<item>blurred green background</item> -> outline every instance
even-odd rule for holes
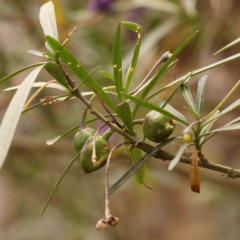
[[[72,127],[78,124],[84,106],[76,99],[63,104],[59,103],[41,107],[27,113],[22,116],[5,164],[0,175],[0,240],[38,240],[42,239],[75,240],[109,239],[120,240],[126,239],[151,240],[165,239],[178,240],[208,240],[212,239],[225,240],[239,239],[240,229],[240,186],[238,178],[224,183],[220,173],[201,169],[201,194],[191,192],[189,184],[189,166],[181,164],[171,172],[167,171],[168,162],[152,159],[148,161],[146,183],[155,190],[151,191],[137,184],[133,177],[110,197],[111,213],[121,219],[119,225],[113,229],[109,227],[103,231],[96,231],[95,223],[104,216],[104,202],[99,202],[104,190],[104,169],[88,175],[83,175],[79,162],[75,163],[66,176],[41,220],[40,215],[45,202],[53,187],[63,171],[75,154],[72,136],[52,146],[47,146],[45,142]],[[111,53],[114,34],[119,20],[134,21],[140,24],[144,31],[142,47],[136,73],[132,87],[137,86],[160,56],[168,50],[172,52],[188,37],[198,29],[199,33],[180,55],[176,68],[177,77],[237,53],[240,49],[238,45],[216,56],[212,55],[219,49],[240,36],[240,2],[236,0],[203,0],[199,1],[189,0],[176,1],[160,0],[121,0],[105,5],[93,1],[71,0],[66,1],[54,0],[60,38],[62,42],[71,29],[78,27],[67,46],[90,72],[98,65],[102,65],[93,75],[103,87],[112,83],[99,74],[100,70],[111,70]],[[40,6],[47,1],[25,0],[0,0],[0,78],[18,69],[42,60],[27,53],[30,49],[44,51],[44,37],[38,18]],[[207,72],[208,78],[204,114],[210,112],[228,92],[240,77],[239,59],[232,62]],[[204,148],[204,152],[210,161],[239,169],[240,144],[240,131],[221,133],[210,140]],[[125,153],[113,158],[109,179],[112,185],[131,165],[131,161]],[[1,91],[6,87],[18,85],[28,73],[24,72],[1,86],[0,103],[0,113],[2,117],[14,93]],[[136,41],[136,34],[124,29],[122,38],[125,70],[129,63],[129,57]],[[182,96],[178,93],[170,103],[189,118],[190,122],[194,119],[181,107],[185,106]],[[216,123],[215,127],[219,127],[226,122],[239,116],[239,109],[235,109],[227,116]],[[174,80],[174,72],[172,68],[159,80],[159,87]],[[158,104],[158,99],[166,99],[171,90],[153,98],[152,102]],[[51,79],[45,71],[38,76],[38,81],[47,81]],[[174,153],[178,150],[180,143],[174,143],[166,149]],[[45,90],[39,98],[60,93],[52,90]],[[193,78],[191,88],[196,93],[196,82],[203,74]],[[229,100],[226,106],[238,98],[240,93],[238,90]],[[121,141],[116,134],[111,139],[112,144]],[[138,117],[143,118],[147,111],[143,107]],[[91,127],[96,127],[100,123],[94,123]],[[141,138],[141,127],[138,127],[139,134]],[[96,101],[96,107],[103,111]],[[177,129],[176,136],[182,129]]]

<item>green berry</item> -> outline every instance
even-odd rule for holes
[[[96,135],[96,140],[95,144],[96,150],[96,154],[97,158],[95,163],[93,164],[92,160],[93,146],[94,137],[90,137],[87,141],[83,147],[81,152],[80,157],[81,166],[85,174],[87,174],[97,170],[103,167],[106,163],[106,161],[104,161],[100,163],[98,161],[104,156],[110,152],[110,146],[108,142],[103,136],[99,135],[97,137]]]
[[[145,137],[150,140],[157,143],[161,142],[167,139],[173,132],[175,128],[176,121],[175,121],[164,115],[160,113],[153,110],[154,111],[150,111],[145,117],[143,125],[143,132]]]

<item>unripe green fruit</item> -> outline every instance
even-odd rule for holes
[[[95,163],[93,164],[92,160],[93,146],[94,137],[90,137],[85,144],[81,152],[80,157],[81,166],[85,174],[87,174],[97,170],[103,167],[106,163],[106,161],[104,161],[100,163],[98,161],[104,156],[110,152],[110,146],[108,142],[103,136],[99,135],[97,136],[96,137],[95,147],[96,149],[96,154],[97,158]]]
[[[93,129],[86,126],[79,128],[77,132],[74,137],[74,145],[76,152],[79,152],[83,147],[86,142],[90,137],[94,136],[94,135],[96,131]]]
[[[150,111],[145,117],[143,125],[143,132],[145,137],[150,140],[157,143],[161,142],[167,139],[173,132],[175,128],[176,121],[171,119],[164,115],[160,113],[153,110],[154,111]]]

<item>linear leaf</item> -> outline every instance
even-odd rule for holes
[[[175,137],[173,138],[171,138],[164,142],[159,144],[155,147],[154,147],[152,151],[144,155],[136,164],[137,165],[132,166],[117,182],[113,184],[113,185],[109,190],[109,195],[111,195],[113,193],[122,185],[132,176],[137,172],[137,169],[141,168],[142,165],[146,163],[149,159],[150,158],[155,155],[158,151],[160,149],[164,146],[170,142],[171,142],[176,139]],[[101,199],[102,201],[105,197],[105,195],[104,194],[103,197]]]
[[[169,104],[167,103],[165,107],[163,108],[165,109],[172,113],[173,114],[180,119],[181,119],[185,122],[187,123],[187,120],[183,114],[182,114],[174,108]],[[165,105],[165,101],[164,100],[160,100],[159,102],[159,106],[162,108],[163,105]],[[185,128],[186,127],[185,123],[184,125],[181,123],[179,124]]]
[[[152,110],[154,110],[161,113],[166,116],[177,121],[182,123],[186,126],[189,124],[180,118],[176,116],[172,113],[162,108],[160,108],[156,106],[155,105],[148,102],[134,97],[128,94],[124,93],[122,94],[127,97],[129,99],[136,103],[140,106],[142,106]]]
[[[237,123],[233,124],[221,127],[213,130],[207,133],[208,134],[220,132],[225,131],[235,130],[239,130],[240,128],[240,123]]]
[[[50,146],[51,145],[55,144],[56,143],[62,139],[70,135],[76,131],[79,127],[78,125],[76,126],[75,126],[63,133],[63,134],[56,137],[52,139],[50,139],[46,141],[46,144]]]
[[[48,205],[53,196],[61,182],[68,171],[73,164],[78,158],[81,152],[82,151],[79,151],[69,164],[64,171],[55,185],[46,202],[44,206],[41,214],[41,219],[43,216],[44,212],[45,212]]]
[[[188,85],[183,84],[181,87],[181,91],[184,98],[186,102],[192,111],[197,115],[198,115],[196,110],[195,105],[190,89]]]
[[[77,60],[66,48],[62,46],[63,45],[53,38],[49,36],[44,37],[52,49],[56,52],[56,51],[60,51],[61,53],[61,58],[64,63],[70,68],[77,77],[81,80],[87,79],[84,83],[89,89],[93,90],[93,88],[97,91],[103,100],[108,106],[114,110],[116,109],[116,106],[104,91],[102,91],[102,87],[98,84],[86,70]]]
[[[215,55],[226,50],[227,49],[228,49],[237,44],[240,42],[240,38],[237,38],[237,39],[233,41],[224,47],[219,50],[215,53],[213,54]]]
[[[43,56],[45,55],[41,52],[34,50],[28,50],[27,52],[33,55],[38,57],[42,57],[46,58],[46,56]]]
[[[240,58],[240,53],[239,53],[232,56],[222,60],[215,63],[211,64],[199,69],[192,72],[191,71],[191,76],[194,76],[211,69],[226,63],[238,59],[236,58]],[[183,82],[186,77],[189,73],[177,79],[159,90],[155,92],[145,99],[147,99],[148,100],[159,94],[161,92],[175,85],[176,84]]]
[[[57,65],[57,64],[50,62],[49,62],[44,66],[45,68],[52,77],[56,80],[62,85],[68,89],[69,89],[69,87],[65,79],[64,75],[62,71]]]
[[[201,78],[200,79],[198,83],[197,93],[196,102],[196,110],[199,115],[200,116],[201,116],[202,110],[204,104],[205,92],[207,79],[207,75],[206,75]]]
[[[180,147],[177,153],[170,163],[168,167],[168,170],[171,171],[178,163],[183,155],[185,150],[186,150],[187,144],[186,142],[184,145],[180,146]]]
[[[146,173],[146,163],[142,165],[135,174],[135,178],[138,183],[141,184],[145,177]],[[131,151],[133,155],[134,159],[134,161],[138,162],[142,157],[142,154],[141,149],[137,148],[133,148]],[[135,162],[132,163],[135,165]]]
[[[114,76],[108,72],[106,71],[100,71],[101,74],[106,77],[114,81]]]
[[[33,70],[24,80],[17,91],[12,99],[6,112],[3,118],[0,128],[0,168],[2,167],[12,141],[17,125],[20,118],[23,107],[30,91],[33,83],[41,70],[44,66],[40,66]]]
[[[139,55],[141,45],[142,37],[142,31],[143,33],[142,27],[138,24],[131,22],[122,21],[121,24],[126,27],[135,32],[136,34],[137,32],[137,42],[134,51],[131,64],[129,67],[126,78],[125,85],[125,91],[127,92],[134,74],[136,67]]]
[[[119,104],[118,104],[116,109],[118,117],[122,120],[126,128],[131,134],[135,135],[133,127],[133,120],[132,120],[130,107],[128,103],[129,102],[123,102]]]
[[[46,87],[46,88],[50,88],[60,90],[66,92],[70,92],[67,89],[58,83],[49,83]],[[46,82],[35,82],[37,83],[33,83],[32,88],[40,88],[46,84]],[[12,87],[4,89],[4,91],[11,91],[16,90],[20,87],[19,86],[16,86]],[[93,92],[90,93],[93,94]]]
[[[120,102],[124,101],[123,100],[121,93],[123,88],[122,81],[122,63],[121,44],[121,23],[119,23],[115,34],[113,46],[113,72],[115,83],[116,89]]]
[[[220,112],[219,110],[217,111],[202,125],[201,130],[199,135],[201,136],[203,134],[209,132],[213,124],[218,118],[217,116],[218,116]],[[205,140],[205,137],[203,137],[205,136],[201,137],[200,142],[201,145]],[[213,120],[214,118],[215,120],[215,121]]]
[[[47,63],[45,62],[41,62],[36,64],[30,65],[28,66],[23,68],[16,71],[1,79],[0,80],[0,84],[1,84],[15,76],[20,73],[31,68],[38,67],[36,66],[41,66]]]
[[[54,6],[52,2],[50,0],[49,2],[43,5],[42,6],[40,9],[40,15],[39,13],[40,23],[43,29],[45,35],[48,35],[58,40],[58,34],[55,15],[54,8]]]

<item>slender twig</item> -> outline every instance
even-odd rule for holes
[[[114,131],[118,133],[127,139],[133,144],[135,145],[143,151],[147,153],[152,151],[154,147],[144,142],[140,142],[138,138],[121,129],[113,123],[103,115],[96,110],[91,104],[81,93],[78,88],[74,88],[72,91],[73,96],[74,95],[78,98],[89,108],[90,112],[94,115],[100,120],[105,123]],[[212,163],[210,162],[199,161],[199,167],[205,168],[211,170],[225,174],[228,174],[229,178],[240,178],[240,170],[235,169],[221,165]],[[155,158],[161,159],[165,161],[166,160],[172,160],[175,156],[175,155],[165,151],[161,150],[160,150],[155,154]],[[191,159],[186,157],[181,157],[181,158],[180,162],[191,165]],[[176,80],[172,83],[166,86],[165,88],[167,88],[181,81],[184,81],[186,76],[185,76]],[[195,71],[194,74],[191,75],[196,75]]]

